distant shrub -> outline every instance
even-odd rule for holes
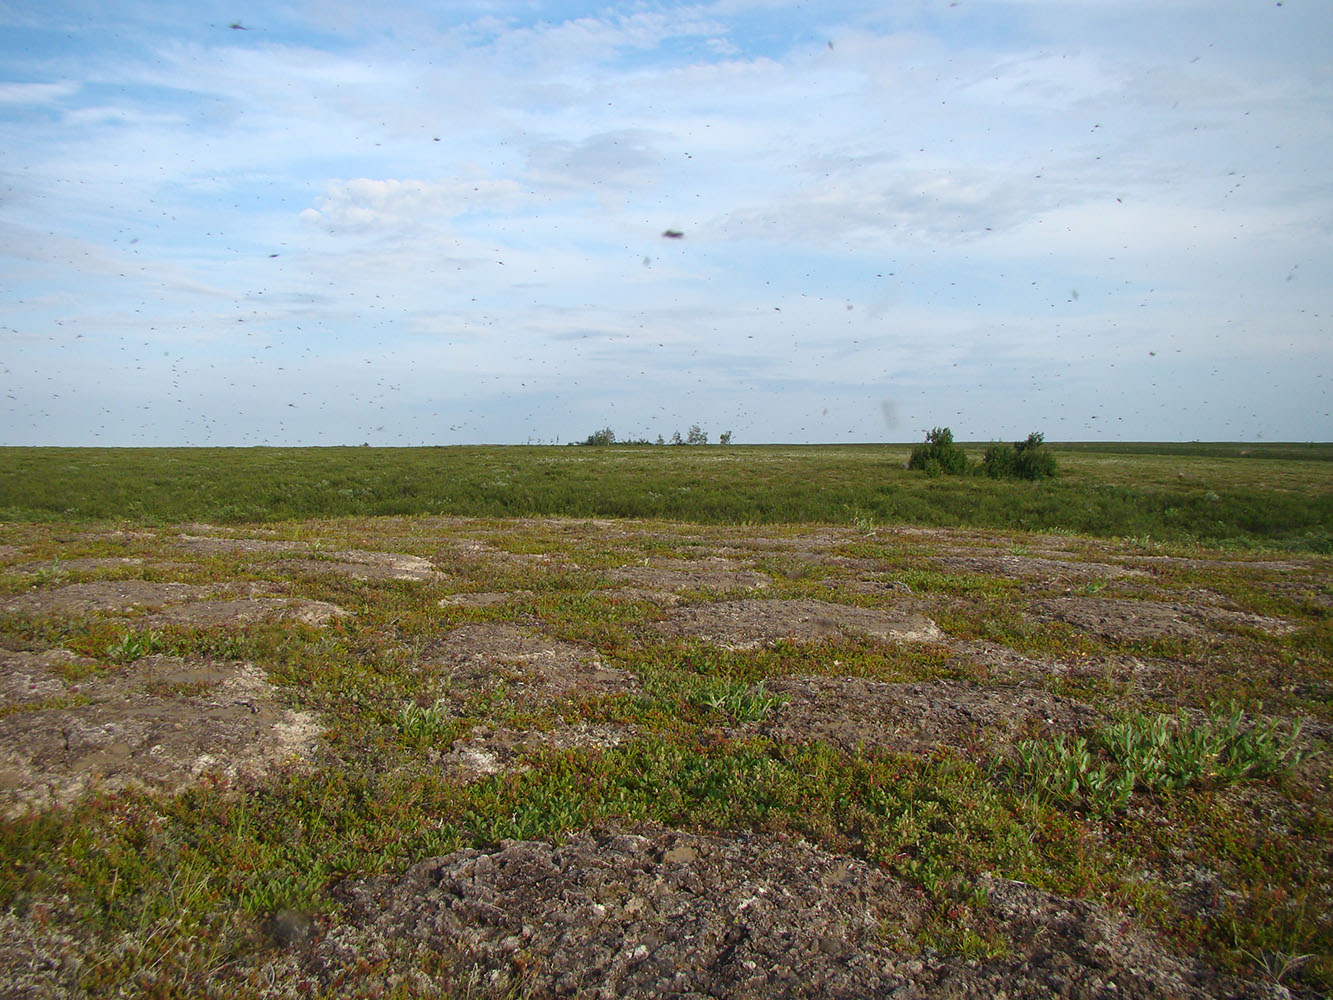
[[[1016,442],[1010,446],[996,442],[989,445],[982,459],[982,471],[990,478],[1018,478],[1032,480],[1056,476],[1057,465],[1054,455],[1044,448],[1044,436],[1038,432],[1032,432],[1024,442]]]
[[[596,431],[588,436],[581,444],[588,446],[608,446],[616,443],[616,436],[613,430],[609,426]]]
[[[925,443],[915,446],[912,451],[908,463],[908,468],[925,471],[927,475],[935,476],[941,474],[962,475],[968,471],[968,460],[964,451],[954,443],[951,429],[947,428],[933,428],[927,436]]]
[[[998,442],[992,442],[987,448],[982,460],[982,470],[989,478],[1007,478],[1016,477],[1016,457],[1017,453],[1015,447]]]

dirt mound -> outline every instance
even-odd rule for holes
[[[482,608],[532,600],[535,595],[530,589],[505,592],[475,592],[451,594],[439,601],[438,607]]]
[[[676,560],[659,560],[653,565],[631,565],[610,570],[606,575],[612,580],[630,584],[637,590],[673,593],[690,590],[697,591],[715,591],[756,590],[768,587],[772,583],[769,577],[732,560],[714,558],[696,561]]]
[[[421,665],[440,674],[441,694],[447,700],[456,703],[503,686],[516,705],[529,709],[546,706],[555,698],[609,694],[636,689],[638,680],[631,673],[606,667],[591,649],[548,637],[533,628],[507,623],[481,623],[464,625],[452,631],[425,652]]]
[[[151,612],[138,620],[147,625],[183,625],[216,626],[247,623],[274,618],[285,618],[319,626],[349,613],[327,602],[283,597],[245,597],[217,600],[210,599],[230,589],[253,590],[254,586],[234,588],[136,580],[86,582],[34,590],[14,597],[0,604],[0,611],[33,616],[54,615],[74,617],[95,613]],[[257,589],[278,589],[282,585],[260,585]]]
[[[345,883],[335,894],[349,904],[350,927],[335,929],[313,949],[309,967],[322,979],[396,947],[438,951],[456,969],[453,987],[474,967],[489,985],[520,984],[536,996],[863,996],[904,982],[895,957],[878,946],[881,924],[916,924],[920,903],[876,869],[857,860],[829,855],[798,841],[746,836],[725,841],[651,828],[642,832],[576,836],[557,848],[542,842],[507,842],[491,852],[468,850],[415,864],[405,875]]]
[[[103,558],[82,558],[58,559],[9,567],[9,571],[27,574],[74,572],[84,572],[142,566],[144,562],[143,558],[131,557],[107,557]]]
[[[1199,638],[1215,635],[1224,630],[1242,627],[1253,628],[1275,635],[1287,634],[1295,628],[1291,623],[1281,619],[1206,605],[1123,599],[1086,598],[1060,598],[1035,603],[1034,609],[1041,619],[1062,621],[1081,629],[1114,640],[1135,640],[1168,637]]]
[[[8,817],[67,802],[90,789],[116,790],[137,784],[174,791],[206,772],[236,773],[241,770],[258,769],[309,749],[320,730],[311,715],[282,708],[261,671],[249,663],[207,660],[190,661],[170,656],[149,656],[122,670],[71,684],[59,669],[77,658],[52,651],[44,654],[0,652],[5,714],[0,717],[0,810]]]
[[[1032,579],[1080,581],[1113,579],[1128,576],[1146,576],[1145,570],[1111,564],[1013,555],[938,556],[934,561],[945,567],[1018,579]]]
[[[140,580],[116,580],[87,582],[34,590],[9,599],[0,605],[0,611],[29,615],[61,614],[71,616],[99,612],[111,612],[144,609],[154,610],[165,606],[203,598],[214,592],[213,588],[180,583],[149,582]]]
[[[347,904],[342,919],[311,945],[299,968],[288,968],[366,995],[391,991],[404,977],[394,971],[415,965],[414,986],[463,993],[481,986],[491,995],[614,997],[970,997],[1047,998],[1058,996],[1145,998],[1279,995],[1286,991],[1246,988],[1172,954],[1093,904],[1064,899],[1016,882],[989,878],[983,916],[1008,948],[1005,958],[966,960],[900,947],[929,915],[930,903],[879,868],[793,839],[769,835],[700,836],[650,825],[631,832],[613,830],[575,835],[561,844],[507,841],[492,851],[464,850],[415,864],[404,875],[345,881],[334,894]],[[448,964],[426,984],[422,970],[441,966],[422,959],[431,952]]]
[[[286,619],[317,626],[348,615],[347,611],[327,602],[294,598],[259,597],[189,603],[172,607],[152,615],[145,620],[149,625],[185,625],[206,627],[244,624],[276,618]]]
[[[512,552],[480,539],[467,539],[452,543],[449,550],[450,557],[464,569],[477,570],[499,570],[537,566],[557,570],[578,569],[577,563],[563,554]]]
[[[701,639],[734,650],[754,649],[780,640],[814,642],[860,636],[899,642],[918,642],[938,640],[943,635],[934,623],[918,612],[894,609],[871,609],[814,600],[743,600],[684,606],[674,611],[656,628],[670,637]]]
[[[402,580],[433,581],[442,577],[432,562],[421,557],[396,553],[355,549],[341,550],[321,550],[312,544],[251,538],[224,538],[183,534],[178,536],[177,544],[188,551],[207,554],[255,552],[266,553],[294,553],[303,557],[280,561],[277,566],[287,571],[304,574],[334,573],[361,580]]]
[[[371,581],[390,580],[431,581],[444,578],[433,567],[429,568],[398,561],[412,559],[417,557],[400,557],[391,561],[362,561],[346,558],[358,554],[354,552],[338,553],[341,558],[299,559],[281,560],[271,565],[277,570],[295,575],[317,575],[329,573],[357,580]],[[377,553],[360,553],[366,555],[388,555]]]
[[[1089,707],[1033,687],[1007,688],[946,681],[911,683],[882,683],[861,678],[781,677],[767,682],[769,692],[789,698],[757,728],[765,735],[784,742],[823,741],[849,752],[871,747],[927,753],[941,745],[968,747],[984,746],[988,752],[1003,752],[1014,739],[1035,733],[1074,732],[1097,720],[1097,713]]]

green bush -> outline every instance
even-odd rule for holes
[[[964,451],[954,443],[951,429],[947,428],[933,428],[927,436],[926,442],[914,447],[908,460],[908,468],[925,471],[929,475],[949,474],[954,475],[966,474],[968,470],[968,460]]]
[[[987,448],[982,460],[982,470],[987,477],[994,478],[1017,478],[1016,460],[1017,454],[1016,448],[997,442],[992,442]]]
[[[1045,449],[1043,434],[1034,431],[1026,440],[1009,446],[996,442],[989,445],[982,459],[982,470],[989,478],[1020,478],[1030,480],[1053,477],[1056,473],[1056,461],[1054,455]]]

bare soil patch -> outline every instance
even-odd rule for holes
[[[232,588],[226,587],[132,580],[116,580],[81,583],[38,589],[14,597],[0,604],[0,611],[25,615],[77,617],[95,613],[147,613],[136,620],[148,625],[179,625],[218,626],[248,623],[273,618],[285,618],[319,626],[348,612],[326,602],[287,597],[249,597],[210,599]],[[275,584],[258,588],[271,590],[282,586]],[[242,586],[241,591],[257,588]]]
[[[9,599],[0,604],[0,611],[27,615],[57,615],[74,616],[100,612],[121,612],[135,610],[156,610],[168,605],[203,599],[216,592],[216,588],[180,583],[150,582],[139,580],[118,580],[114,581],[97,581],[36,589]]]
[[[915,610],[869,609],[814,600],[741,600],[682,606],[655,627],[666,636],[704,640],[732,650],[754,649],[776,641],[815,642],[862,636],[897,642],[923,642],[941,639],[943,634],[926,616]]]
[[[84,792],[143,786],[174,792],[208,771],[232,775],[240,771],[262,769],[295,754],[308,752],[320,730],[312,716],[282,707],[260,669],[248,663],[149,656],[124,669],[74,683],[65,682],[59,667],[73,658],[53,651],[42,654],[0,652],[4,699],[9,711],[0,718],[0,808],[7,817],[72,801]]]
[[[1014,579],[1041,579],[1049,581],[1081,581],[1114,579],[1128,576],[1146,576],[1145,570],[1112,564],[1012,555],[980,555],[958,556],[938,557],[935,562],[947,568],[988,574]]]
[[[1274,635],[1288,634],[1295,626],[1282,619],[1207,605],[1138,600],[1082,597],[1078,598],[1058,598],[1035,603],[1034,609],[1041,620],[1062,621],[1088,632],[1114,640],[1135,640],[1168,637],[1195,638],[1219,634],[1225,630],[1243,627],[1256,629]]]
[[[347,908],[301,955],[279,956],[267,970],[276,980],[306,975],[368,994],[409,981],[422,992],[484,988],[499,996],[508,990],[541,997],[758,997],[1049,998],[1054,996],[1152,998],[1278,997],[1286,991],[1232,981],[1128,929],[1121,917],[1094,904],[1059,897],[1007,879],[987,878],[984,916],[1008,947],[1005,957],[969,961],[900,947],[929,915],[920,893],[871,864],[787,837],[764,835],[703,836],[648,824],[632,831],[610,829],[577,834],[558,844],[510,840],[489,851],[465,850],[415,863],[404,875],[348,880],[334,891]],[[431,953],[446,960],[452,972],[406,976],[399,969],[440,967],[423,957]]]
[[[512,552],[481,539],[471,539],[451,541],[446,550],[452,563],[462,569],[474,572],[486,569],[504,569],[540,567],[556,570],[578,569],[577,562],[560,553],[527,552]]]
[[[770,577],[732,560],[713,558],[701,560],[658,560],[652,565],[630,565],[608,571],[606,575],[612,580],[630,584],[640,591],[676,593],[683,591],[710,591],[723,592],[740,590],[751,591],[766,588],[772,583]]]
[[[549,705],[553,699],[611,694],[637,689],[637,679],[633,674],[604,665],[593,650],[546,636],[534,628],[507,623],[467,624],[453,630],[423,654],[422,667],[438,672],[442,697],[454,703],[504,686],[506,695],[516,706],[529,709]]]
[[[310,544],[277,541],[253,538],[221,538],[210,536],[182,535],[176,540],[179,546],[193,552],[210,554],[217,553],[297,553],[304,557],[280,561],[277,566],[288,571],[305,574],[334,573],[361,580],[402,580],[435,581],[443,576],[430,561],[422,557],[398,553],[354,549],[336,550],[321,550]]]
[[[10,572],[30,574],[72,572],[84,572],[142,566],[144,562],[143,558],[131,557],[108,557],[104,558],[75,558],[23,564],[9,567]]]
[[[458,593],[446,596],[437,603],[441,607],[480,608],[492,607],[531,600],[535,596],[533,592],[528,590],[515,591]]]
[[[1031,686],[1014,687],[984,686],[949,680],[913,683],[883,683],[861,678],[789,677],[769,680],[767,690],[789,698],[755,728],[764,735],[782,741],[803,743],[821,740],[848,752],[877,748],[927,754],[941,745],[1004,754],[1016,738],[1074,732],[1099,721],[1099,714],[1090,707]]]
[[[148,617],[145,621],[151,625],[185,625],[203,627],[241,625],[277,618],[295,621],[309,625],[320,626],[350,613],[328,602],[295,598],[267,597],[252,597],[212,601],[194,602],[171,607]]]

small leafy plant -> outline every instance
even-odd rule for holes
[[[1099,732],[1092,745],[1082,737],[1067,742],[1062,734],[1051,741],[1027,740],[1017,745],[1017,778],[1040,797],[1101,816],[1126,806],[1136,788],[1152,793],[1178,790],[1194,785],[1225,783],[1276,775],[1298,765],[1308,755],[1295,747],[1300,731],[1299,720],[1284,738],[1272,722],[1247,724],[1244,710],[1234,703],[1224,709],[1214,708],[1203,721],[1195,725],[1182,709],[1177,715],[1135,713]]]
[[[423,748],[434,746],[453,738],[455,726],[448,714],[438,702],[432,706],[424,707],[413,702],[408,702],[402,706],[395,720],[396,725],[405,743],[412,747]]]
[[[126,632],[119,641],[108,645],[105,649],[105,656],[114,663],[127,664],[164,650],[166,644],[161,633],[149,629],[141,632]]]
[[[1273,723],[1245,726],[1245,712],[1233,702],[1226,710],[1214,709],[1202,724],[1192,725],[1183,710],[1176,716],[1135,714],[1107,729],[1102,737],[1115,762],[1147,789],[1172,790],[1194,784],[1235,781],[1250,777],[1260,778],[1277,774],[1300,763],[1307,755],[1293,746],[1301,731],[1298,720],[1287,738],[1279,736]]]
[[[697,695],[697,703],[712,710],[723,712],[739,722],[753,722],[762,720],[775,708],[788,700],[782,696],[767,694],[763,682],[753,687],[738,681],[724,681],[711,684]]]
[[[1105,761],[1096,761],[1086,739],[1078,738],[1067,743],[1063,735],[1059,735],[1052,741],[1026,740],[1018,746],[1019,772],[1025,784],[1043,798],[1100,815],[1126,806],[1135,787],[1135,774],[1111,767]]]

